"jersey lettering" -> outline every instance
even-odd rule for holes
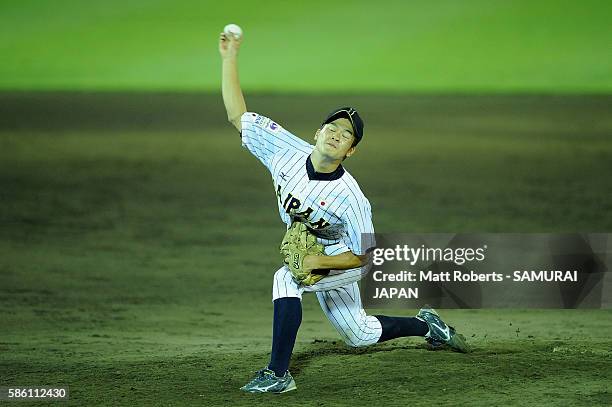
[[[313,211],[313,209],[309,207],[308,207],[306,211],[300,212],[298,212],[292,215],[296,218],[300,218],[306,220],[309,218]]]
[[[314,210],[313,208],[307,207],[305,211],[297,212],[300,207],[301,201],[293,196],[292,194],[288,194],[282,205],[286,213],[291,215],[292,219],[297,219],[308,223],[314,229],[322,229],[331,226],[329,222],[322,218],[315,222],[311,222],[309,219]],[[277,190],[277,196],[280,202],[282,201],[281,190],[281,185],[278,185]]]
[[[300,200],[294,197],[290,194],[285,202],[285,210],[288,214],[295,210],[299,209],[299,208],[301,204]]]
[[[327,227],[331,224],[322,218],[321,218],[316,222],[311,222],[310,224],[313,229],[322,229]]]

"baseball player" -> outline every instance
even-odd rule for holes
[[[237,58],[242,39],[221,33],[219,41],[219,49],[222,59],[222,94],[229,121],[241,134],[242,143],[271,173],[281,220],[289,227],[296,222],[302,222],[324,248],[324,255],[306,255],[302,267],[307,271],[330,270],[314,284],[309,285],[296,281],[286,264],[279,268],[273,276],[273,332],[271,358],[268,366],[260,370],[241,390],[254,393],[282,393],[296,389],[296,384],[288,369],[290,359],[302,317],[301,298],[304,293],[314,292],[327,318],[348,345],[354,347],[368,346],[395,338],[409,336],[423,336],[433,346],[446,346],[461,352],[469,351],[464,338],[444,323],[433,309],[423,307],[415,317],[395,317],[367,314],[361,304],[358,282],[367,271],[368,253],[374,248],[373,229],[370,204],[354,179],[343,167],[342,162],[353,155],[364,134],[364,124],[358,112],[352,107],[342,107],[331,112],[314,134],[314,146],[295,136],[271,119],[256,113],[248,112],[238,79]]]

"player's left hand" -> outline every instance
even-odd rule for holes
[[[324,254],[324,246],[317,242],[315,235],[311,234],[303,223],[295,222],[291,226],[287,231],[280,246],[280,252],[283,257],[284,262],[290,270],[295,281],[301,284],[311,285],[321,280],[326,275],[318,274],[313,270],[316,265],[313,256],[320,256]]]

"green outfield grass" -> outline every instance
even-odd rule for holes
[[[100,3],[61,0],[50,2],[24,0],[3,2],[0,6],[0,89],[55,90],[74,89],[219,90],[220,64],[217,49],[218,34],[226,23],[236,22],[246,30],[241,61],[243,83],[246,89],[283,92],[377,92],[494,92],[609,93],[612,89],[612,60],[608,55],[612,9],[611,2],[596,0],[572,1],[541,0],[497,1],[481,0],[424,2],[420,1],[358,2],[323,1],[293,2],[270,1],[255,3],[243,0],[229,2],[148,0],[124,1],[110,0]]]
[[[358,405],[508,405],[587,406],[610,405],[612,312],[608,310],[445,310],[442,315],[466,335],[475,348],[475,353],[428,352],[417,339],[400,340],[365,349],[349,349],[341,343],[311,295],[304,298],[304,318],[291,368],[299,390],[280,397],[244,395],[238,390],[269,358],[271,331],[271,279],[280,262],[276,248],[285,228],[278,219],[274,192],[265,169],[241,147],[236,133],[222,120],[203,122],[203,130],[184,130],[170,98],[144,102],[143,106],[169,106],[163,117],[174,117],[175,123],[157,123],[155,131],[120,130],[121,123],[111,121],[115,129],[79,130],[69,105],[48,100],[48,110],[66,116],[67,126],[43,130],[44,124],[0,132],[0,386],[69,385],[72,405]],[[346,165],[371,200],[377,231],[418,232],[609,232],[612,228],[609,181],[612,176],[611,122],[606,114],[606,99],[538,98],[389,98],[355,98],[367,120],[366,139]],[[268,113],[306,139],[314,132],[323,100],[293,98],[291,104],[277,98],[253,97],[250,108]],[[386,313],[412,315],[414,310],[390,310]],[[123,110],[119,97],[112,108]],[[211,112],[218,108],[218,102],[210,101]]]

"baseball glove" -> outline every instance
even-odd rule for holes
[[[316,283],[326,276],[325,272],[319,270],[307,271],[303,269],[303,264],[304,258],[308,255],[324,255],[324,248],[322,244],[318,243],[315,236],[309,232],[305,224],[295,221],[287,231],[280,246],[280,252],[283,257],[285,263],[291,272],[294,280],[298,283],[305,285],[312,285]]]

